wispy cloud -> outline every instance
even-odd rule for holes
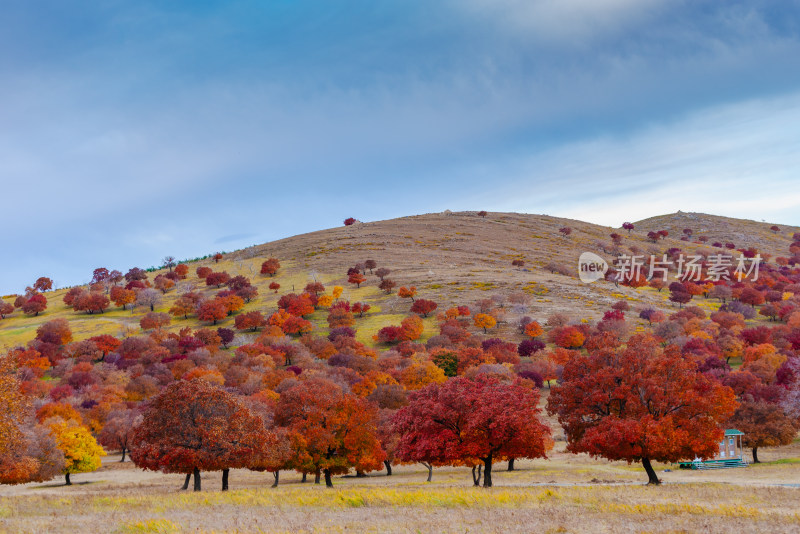
[[[100,263],[119,268],[157,263],[163,255],[195,256],[255,239],[274,239],[333,225],[350,215],[366,220],[447,208],[513,209],[568,214],[616,224],[618,195],[624,195],[643,216],[674,209],[740,210],[759,218],[796,218],[789,207],[796,192],[786,173],[797,164],[797,100],[789,95],[800,91],[800,8],[757,1],[569,0],[493,0],[373,2],[367,0],[268,2],[139,2],[68,8],[56,0],[10,5],[0,20],[0,178],[14,216],[36,212],[0,237],[0,245],[17,257],[0,282],[9,291],[23,287],[41,273],[79,282]],[[777,191],[785,211],[766,203],[768,191]],[[746,182],[757,179],[758,193]]]
[[[703,111],[673,122],[649,126],[627,136],[608,136],[566,145],[523,158],[500,170],[513,185],[503,188],[492,197],[492,202],[509,210],[543,212],[615,226],[623,222],[675,211],[698,211],[744,218],[762,219],[800,225],[800,181],[796,178],[800,164],[800,92],[782,98],[744,102]]]

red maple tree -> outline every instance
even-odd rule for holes
[[[539,418],[540,410],[537,406],[539,398],[538,391],[529,387],[521,381],[510,384],[486,375],[478,375],[473,379],[457,377],[440,384],[433,384],[409,394],[409,404],[398,411],[394,418],[395,428],[400,437],[394,456],[403,461],[423,463],[427,466],[438,465],[474,465],[480,461],[484,467],[484,487],[492,487],[492,466],[494,461],[512,458],[544,458],[553,444],[550,430]]]
[[[587,355],[576,354],[565,363],[561,383],[552,389],[546,410],[552,415],[557,415],[567,437],[567,450],[574,453],[584,452],[612,460],[641,461],[651,484],[660,484],[651,461],[673,462],[698,457],[709,458],[716,454],[719,441],[722,437],[721,425],[733,414],[736,406],[733,390],[697,371],[697,365],[691,357],[682,355],[676,346],[662,348],[657,339],[648,335],[638,335],[631,338],[625,348],[601,348]]]

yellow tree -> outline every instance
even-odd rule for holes
[[[70,474],[95,471],[101,466],[101,457],[106,454],[102,447],[98,444],[87,428],[77,424],[73,421],[64,421],[57,418],[47,422],[51,435],[55,438],[58,449],[63,453],[66,463],[64,470],[66,485],[71,485]]]
[[[407,367],[401,372],[400,379],[401,384],[408,390],[418,390],[432,383],[441,383],[446,381],[447,377],[442,369],[437,366],[432,362],[419,357],[414,359],[414,363]]]
[[[341,286],[334,286],[332,290],[332,295],[334,300],[338,300],[342,295],[343,291],[343,287]]]
[[[479,328],[483,328],[485,334],[488,328],[492,328],[495,327],[497,322],[495,318],[490,315],[481,313],[475,315],[474,320],[474,325]]]

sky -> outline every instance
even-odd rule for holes
[[[0,179],[5,230],[0,235],[4,256],[0,293],[20,293],[39,276],[50,276],[59,287],[87,282],[96,266],[120,269],[158,265],[163,257],[191,258],[336,226],[348,217],[371,221],[450,209],[543,213],[610,225],[682,210],[800,225],[800,10],[796,2],[749,0],[338,0],[334,2],[291,0],[84,2],[0,0]]]

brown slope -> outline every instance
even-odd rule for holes
[[[800,231],[797,226],[777,225],[781,231],[776,233],[770,229],[773,223],[725,217],[700,213],[680,212],[652,217],[634,223],[637,231],[645,234],[650,231],[668,230],[671,237],[679,239],[686,227],[693,231],[693,240],[700,236],[705,236],[709,237],[708,244],[715,242],[728,243],[734,243],[737,248],[745,248],[754,247],[775,256],[787,256],[792,233]]]

